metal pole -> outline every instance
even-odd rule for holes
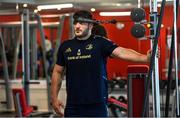
[[[180,113],[179,108],[179,93],[178,78],[178,68],[177,53],[177,20],[176,16],[177,18],[176,8],[177,10],[176,5],[176,1],[178,0],[174,0],[173,4],[174,2],[173,7],[174,5],[173,9],[174,8],[173,10],[174,14],[174,26],[173,24],[174,28],[174,50],[175,54],[174,52],[175,56],[174,54],[175,58],[175,72],[176,86],[176,102],[177,112],[177,116],[179,116],[180,115],[179,111]]]
[[[159,17],[158,18],[158,23],[157,25],[154,40],[155,38],[154,42],[151,56],[150,63],[150,67],[147,81],[146,82],[146,86],[144,98],[143,105],[142,113],[142,117],[145,117],[148,98],[149,87],[150,85],[150,80],[152,79],[152,75],[154,68],[155,64],[154,64],[156,60],[155,61],[156,55],[158,42],[158,38],[160,34],[160,30],[163,16],[165,5],[166,1],[164,0],[162,2],[162,4]]]
[[[154,77],[153,75],[151,80],[152,84],[152,98],[153,112],[153,116],[155,116],[155,102],[154,98],[155,94],[154,91],[155,93],[154,88],[155,88],[154,81]],[[149,1],[150,9],[150,17],[151,17],[153,11],[152,7],[153,1],[151,0]],[[153,43],[151,39],[150,45],[152,50],[153,46],[152,43],[153,45]],[[151,73],[154,75],[154,72]],[[150,19],[150,20],[151,20],[152,19]]]
[[[169,104],[171,91],[172,79],[172,73],[173,63],[174,49],[174,35],[172,35],[172,39],[171,43],[170,54],[169,62],[168,73],[168,78],[167,76],[168,82],[167,80],[168,83],[167,84],[166,99],[165,113],[165,117],[168,117],[169,113]],[[174,28],[173,31],[174,33]],[[172,109],[174,108],[173,106]]]
[[[50,95],[51,97],[51,89],[50,91],[51,86],[50,88],[51,81],[49,76],[48,73],[47,63],[45,62],[47,62],[46,57],[46,52],[45,39],[45,35],[43,29],[43,28],[40,17],[38,14],[35,14],[36,17],[38,22],[38,26],[40,31],[41,40],[42,44],[42,47],[43,58],[44,66],[45,74],[47,85],[47,89],[48,103],[48,110],[51,110],[51,104],[50,103],[51,99]]]
[[[73,38],[74,37],[74,33],[73,22],[73,16],[74,15],[70,14],[69,19],[69,25],[70,23],[69,28],[70,26],[69,30],[70,28],[69,34],[69,38]]]
[[[15,49],[14,51],[14,55],[13,59],[14,57],[13,62],[13,70],[12,75],[13,79],[16,79],[16,75],[17,71],[16,66],[17,68],[18,59],[19,49],[21,37],[21,30],[20,28],[18,36],[16,37],[18,37],[15,43],[16,43]]]
[[[58,49],[60,45],[62,37],[62,35],[64,24],[65,16],[61,16],[59,22],[60,22],[57,30],[57,38],[55,48],[53,55],[53,59],[51,67],[51,71],[52,70],[56,62],[57,55]]]
[[[30,30],[31,38],[30,36],[31,40],[30,42],[31,46],[30,44],[31,52],[31,57],[30,61],[31,65],[31,77],[32,79],[36,79],[37,78],[36,74],[37,76],[37,50],[36,35],[36,29],[33,27],[31,27]]]
[[[3,39],[1,31],[0,32],[0,42],[1,40],[0,45],[0,50],[2,57],[1,55],[3,64],[4,77],[5,81],[6,95],[7,109],[11,109],[12,108],[12,104],[11,99],[12,101],[11,97],[12,99],[10,85],[9,76],[7,62],[5,50]]]
[[[174,61],[173,58],[175,51],[174,52],[175,48],[175,44],[174,41],[175,43],[174,39],[175,41],[174,29],[175,29],[173,25],[173,30],[172,35],[173,33],[172,38],[170,52],[169,66],[168,71],[168,82],[167,86],[166,99],[165,115],[165,117],[168,117],[169,113],[169,105],[170,97],[171,87],[172,79],[172,75],[173,61]],[[176,18],[175,19],[179,18],[177,16],[179,10],[178,9],[179,4],[179,0],[178,0],[176,4]],[[173,106],[171,111],[175,111],[172,109],[174,108]],[[175,100],[176,102],[176,98],[175,96]],[[173,105],[175,105],[174,103]]]
[[[21,16],[22,24],[22,55],[23,59],[22,57],[23,61],[23,74],[24,86],[26,97],[27,103],[29,106],[30,102],[30,95],[29,88],[30,72],[30,59],[29,52],[30,54],[29,47],[29,22],[28,24],[29,20],[29,11],[28,9],[24,9],[22,13],[22,18]]]
[[[160,111],[160,98],[159,83],[159,67],[158,63],[159,65],[158,59],[155,55],[155,61],[154,76],[155,74],[154,81],[155,87],[154,91],[155,95],[154,93],[155,97],[154,95],[155,109],[155,117],[159,117],[161,116]],[[157,17],[158,13],[157,12],[157,0],[154,0],[153,3],[153,8],[154,18],[153,16],[154,20],[154,32],[156,32],[158,20]],[[156,53],[157,55],[158,48],[156,48]],[[155,38],[155,35],[154,36]]]

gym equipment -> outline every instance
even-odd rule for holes
[[[108,103],[117,105],[118,106],[122,109],[125,110],[127,110],[127,104],[124,103],[112,97],[111,97],[109,98],[108,99]]]
[[[179,0],[177,0],[175,4],[174,2],[174,14],[175,12],[174,17],[175,22],[173,28],[174,26],[173,30],[172,35],[173,33],[172,37],[170,52],[169,66],[168,71],[168,80],[167,84],[166,99],[165,113],[165,117],[168,117],[169,113],[169,105],[170,97],[170,93],[172,86],[173,81],[172,79],[172,75],[173,61],[173,57],[174,53],[177,53],[174,51],[177,51],[177,49],[175,49],[176,41],[178,40],[175,40],[175,37],[178,38],[174,35],[177,35],[173,32],[177,31],[175,30],[176,28],[175,29],[176,25],[176,18],[178,21],[178,19],[177,15],[179,11],[178,8],[179,4]],[[179,101],[178,96],[179,95],[178,92],[178,85],[177,86],[177,108],[179,109],[179,104],[178,106],[179,102],[178,101]],[[176,65],[176,71],[178,70]],[[177,81],[178,81],[177,77],[177,73],[176,76]],[[177,111],[178,113],[179,116],[179,112],[178,111],[180,110]],[[179,85],[179,82],[177,82],[178,83]]]
[[[118,21],[114,19],[110,20],[95,20],[84,18],[78,18],[73,21],[74,23],[79,22],[84,22],[96,24],[116,24]]]
[[[50,94],[51,87],[50,86],[51,82],[50,78],[48,74],[47,62],[46,64],[47,60],[46,59],[46,54],[45,50],[46,52],[45,40],[45,36],[42,25],[40,17],[38,14],[34,14],[36,19],[37,19],[38,23],[38,25],[40,32],[41,39],[42,45],[43,59],[44,65],[43,63],[44,67],[45,74],[47,87],[48,102],[48,108],[50,111],[51,107],[50,103],[51,99],[50,97],[51,93]]]
[[[108,90],[110,94],[113,90],[114,90],[116,82],[113,80],[107,80],[108,84]]]
[[[146,29],[145,28],[142,24],[135,24],[132,28],[131,30],[131,34],[136,38],[141,38],[145,36]]]
[[[165,80],[161,80],[159,81],[160,87],[160,89],[165,89],[165,88],[167,85],[167,81]]]
[[[110,109],[113,116],[114,117],[122,117],[123,116],[121,112],[127,112],[127,104],[124,103],[116,99],[116,98],[112,96],[108,98],[108,108]]]
[[[128,83],[127,82],[125,79],[119,79],[119,80],[115,78],[111,80],[108,80],[108,89],[110,94],[114,89],[115,91],[115,88],[122,89],[126,87],[124,86]]]
[[[131,14],[130,15],[131,19],[135,22],[139,22],[145,19],[145,14],[146,16],[145,10],[141,8],[135,8],[131,10]]]
[[[30,97],[29,88],[30,72],[30,48],[29,44],[30,40],[29,35],[29,10],[25,9],[24,9],[21,16],[22,26],[22,52],[23,68],[22,72],[23,70],[23,77],[22,77],[24,81],[24,88],[26,92],[25,91],[27,103],[29,106]]]
[[[19,116],[24,116],[25,117],[29,116],[30,112],[31,114],[33,110],[33,107],[29,106],[26,101],[25,93],[23,89],[12,89],[13,93],[14,102],[16,114],[16,116],[21,117]]]
[[[178,71],[178,67],[177,52],[178,54],[177,49],[177,27],[178,13],[179,0],[174,1],[176,0],[174,0],[173,4],[174,8],[173,10],[174,14],[174,20],[173,24],[174,22],[173,28],[174,26],[174,33],[173,31],[174,35],[173,33],[174,37],[173,35],[174,39],[174,43],[173,41],[174,45],[174,55],[175,61],[174,59],[175,65],[175,73],[176,87],[176,102],[177,112],[176,110],[177,114],[176,113],[177,117],[180,117],[180,113],[179,98],[180,98],[179,95],[179,84]]]
[[[119,79],[118,81],[117,79],[117,83],[120,89],[125,88],[126,83],[127,85],[127,80],[123,79]]]
[[[149,92],[150,80],[152,80],[153,72],[155,65],[156,64],[154,64],[156,60],[155,61],[157,48],[158,42],[158,38],[160,34],[160,30],[162,21],[163,13],[164,13],[165,3],[167,1],[163,0],[161,6],[160,14],[158,19],[158,23],[155,31],[154,43],[152,49],[152,53],[150,61],[150,67],[148,75],[148,79],[147,79],[145,87],[146,87],[145,89],[145,93],[144,98],[142,112],[143,110],[142,114],[142,118],[143,116],[144,118],[147,111],[147,107],[148,99]],[[155,115],[156,117],[160,117],[160,110],[159,91],[156,91],[156,99],[153,100],[155,101],[157,100],[156,104]],[[158,89],[158,84],[160,83],[154,83],[156,84],[156,88]],[[160,78],[155,78],[155,80],[157,80]],[[156,70],[155,73],[157,72]]]
[[[9,76],[7,62],[7,58],[6,57],[4,43],[3,38],[1,32],[0,33],[0,54],[2,58],[3,66],[4,75],[5,83],[6,93],[6,97],[7,109],[11,109],[12,105],[11,100],[11,93]]]
[[[44,117],[51,116],[51,117],[53,116],[53,112],[43,112],[45,113],[41,112],[42,113],[38,112],[40,113],[33,111],[35,110],[34,107],[27,104],[25,93],[24,89],[20,88],[16,88],[18,89],[12,89],[13,96],[14,100],[15,111],[16,113],[16,117],[33,117],[37,116],[36,117],[40,116]]]
[[[62,31],[64,24],[65,16],[62,16],[60,20],[58,21],[60,22],[58,27],[57,36],[56,44],[55,49],[53,56],[53,60],[52,64],[50,68],[51,68],[52,71],[56,62],[57,57],[56,59],[57,55],[58,49],[61,43],[60,41],[62,40],[60,40],[62,37],[63,29]],[[71,25],[70,24],[70,26],[71,26]],[[72,28],[71,27],[71,29],[72,29]]]
[[[160,98],[159,83],[159,64],[158,59],[155,55],[154,62],[155,60],[154,65],[154,66],[152,74],[153,75],[151,80],[152,84],[152,95],[153,111],[153,116],[158,116],[158,117],[162,116],[160,114]],[[155,36],[157,25],[158,20],[157,5],[157,1],[153,1],[151,0],[150,3],[150,24],[151,22],[150,32],[151,48],[152,50],[152,46],[154,42],[153,41],[155,40]],[[157,53],[157,50],[156,51]]]
[[[143,38],[145,36],[146,30],[144,24],[144,22],[143,22],[145,19],[145,10],[141,8],[135,8],[131,10],[131,16],[130,14],[132,21],[136,22],[135,23],[133,27],[132,26],[131,32],[132,36],[134,36],[136,38]]]
[[[144,65],[129,65],[127,69],[128,77],[128,97],[127,95],[128,99],[128,117],[140,117],[142,112],[142,108],[143,106],[142,102],[144,98],[143,98],[145,90],[144,87],[145,89],[145,82],[147,78],[148,68],[149,70],[148,66]],[[148,117],[148,112],[146,112],[146,117]]]
[[[29,87],[30,81],[29,83],[30,77],[30,69],[29,71],[30,64],[29,66],[30,57],[25,55],[29,55],[29,45],[30,41],[26,40],[29,39],[29,23],[28,25],[29,18],[30,16],[35,19],[37,20],[37,25],[40,32],[40,37],[42,44],[42,49],[43,63],[46,80],[47,86],[48,105],[48,107],[49,111],[51,109],[50,100],[50,86],[51,82],[48,73],[46,54],[45,49],[46,51],[45,40],[45,35],[44,33],[42,24],[40,16],[38,14],[30,13],[29,12],[26,8],[22,13],[22,19],[23,23],[22,26],[22,31],[24,35],[23,36],[23,42],[25,43],[22,43],[23,51],[23,57],[24,63],[23,67],[24,71],[23,70],[24,74],[23,78],[24,76],[24,86],[26,93],[25,91],[27,98],[27,102],[29,105]],[[58,43],[61,40],[58,40],[57,43],[55,51],[56,51],[54,54],[55,56],[57,53],[57,49],[58,49],[60,43]],[[58,38],[60,38],[62,33],[61,34],[62,30],[57,30],[59,31],[58,36]],[[61,26],[57,28],[60,29],[61,29],[63,25],[63,22],[61,22],[60,25]],[[53,60],[54,64],[55,63],[54,61],[56,60]]]
[[[21,38],[21,29],[19,29],[19,32],[17,37],[17,41],[15,43],[15,48],[13,60],[13,67],[12,78],[15,79],[16,79],[17,71],[16,67],[17,69],[18,59],[19,50]],[[34,63],[34,65],[35,65],[35,64]]]
[[[27,93],[27,103],[31,102],[28,96],[29,87],[27,87],[35,82],[31,83],[31,79],[36,79],[37,77],[37,59],[34,55],[38,56],[37,55],[36,44],[37,36],[36,34],[37,30],[35,29],[38,29],[41,37],[40,38],[42,43],[43,38],[42,35],[44,36],[44,33],[42,33],[44,28],[49,28],[51,31],[55,29],[55,27],[58,31],[57,35],[56,48],[55,50],[58,50],[60,44],[59,42],[61,41],[62,27],[64,23],[64,19],[65,15],[60,15],[61,19],[60,17],[59,23],[57,22],[46,23],[42,23],[34,13],[28,11],[28,9],[26,9],[17,13],[17,15],[21,15],[21,21],[13,22],[0,23],[0,28],[2,28],[3,37],[2,38],[6,37],[3,41],[7,41],[7,35],[10,30],[11,32],[11,29],[18,29],[18,36],[18,40],[12,40],[11,43],[14,42],[13,44],[17,43],[17,47],[14,52],[16,52],[15,56],[16,56],[14,60],[13,58],[13,78],[16,79],[16,72],[18,59],[18,55],[17,48],[18,50],[20,46],[21,36],[22,33],[22,46],[23,54],[21,53],[23,57],[25,57],[22,62],[23,66],[23,74],[21,77],[21,72],[20,74],[20,78],[23,76],[23,82],[22,80],[23,88],[28,91],[24,93]],[[50,79],[46,77],[47,87],[47,93],[48,99],[47,104],[48,102],[48,108],[51,109],[50,102]],[[3,100],[3,104],[5,104],[6,102],[7,105],[13,100],[11,98],[11,92],[7,92],[5,93],[10,95],[9,97],[6,97],[6,101],[4,102]],[[29,47],[31,51],[27,51],[27,50],[28,46],[30,46],[32,47]],[[6,87],[4,88],[10,88],[10,85],[6,85]],[[31,41],[28,41],[28,36],[30,36]],[[24,78],[28,78],[28,80],[24,79]],[[55,57],[57,54],[54,53]],[[13,32],[12,34],[17,34]],[[9,72],[7,71],[3,73],[6,74],[4,73]],[[6,79],[5,82],[3,84],[5,83],[6,84]],[[7,31],[9,31],[8,32],[4,32]],[[42,50],[45,51],[45,50],[46,49]],[[27,46],[24,45],[29,45]],[[28,55],[30,56],[25,56]],[[10,99],[11,99],[11,100],[7,100]],[[30,65],[29,63],[30,61]]]
[[[127,99],[123,96],[119,96],[118,99],[120,102],[127,104]]]

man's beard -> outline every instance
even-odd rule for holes
[[[89,32],[89,28],[88,28],[84,30],[84,33],[83,31],[81,35],[76,35],[77,38],[82,38],[87,36]]]

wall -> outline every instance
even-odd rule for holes
[[[96,12],[95,14],[94,12],[95,19],[102,20],[106,20],[115,19],[125,24],[125,27],[122,29],[121,30],[117,29],[115,25],[110,24],[106,24],[104,25],[106,28],[107,29],[109,38],[119,45],[120,46],[133,49],[141,53],[146,54],[147,51],[150,47],[150,41],[148,40],[144,41],[146,40],[139,41],[132,36],[130,32],[133,23],[130,18],[131,17],[112,17],[114,16],[108,17],[103,17],[98,15],[99,13],[100,12]],[[171,6],[167,6],[165,9],[164,13],[163,20],[162,24],[165,26],[161,28],[161,30],[160,35],[158,41],[159,39],[159,48],[161,49],[160,53],[161,57],[159,60],[159,73],[160,79],[166,79],[166,76],[164,71],[166,67],[166,60],[165,60],[167,56],[166,53],[166,31],[168,27],[172,28],[173,26],[173,7]],[[121,60],[110,59],[110,60],[108,63],[108,72],[109,78],[112,78],[114,73],[117,73],[118,75],[127,76],[126,69],[128,65],[133,64],[138,64]],[[146,12],[146,19],[149,20],[149,14],[148,16],[149,11],[149,8],[145,8]],[[161,9],[158,9],[158,13],[160,10]],[[180,20],[177,21],[180,22]],[[179,15],[180,17],[180,14],[178,14]]]

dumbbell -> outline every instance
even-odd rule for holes
[[[116,82],[112,80],[109,80],[107,81],[108,83],[109,92],[112,92],[114,90]]]
[[[128,83],[126,82],[128,81],[122,79],[118,80],[119,89],[120,88],[125,88],[125,85]]]
[[[125,97],[123,96],[119,96],[118,99],[119,101],[127,104],[127,101]]]

